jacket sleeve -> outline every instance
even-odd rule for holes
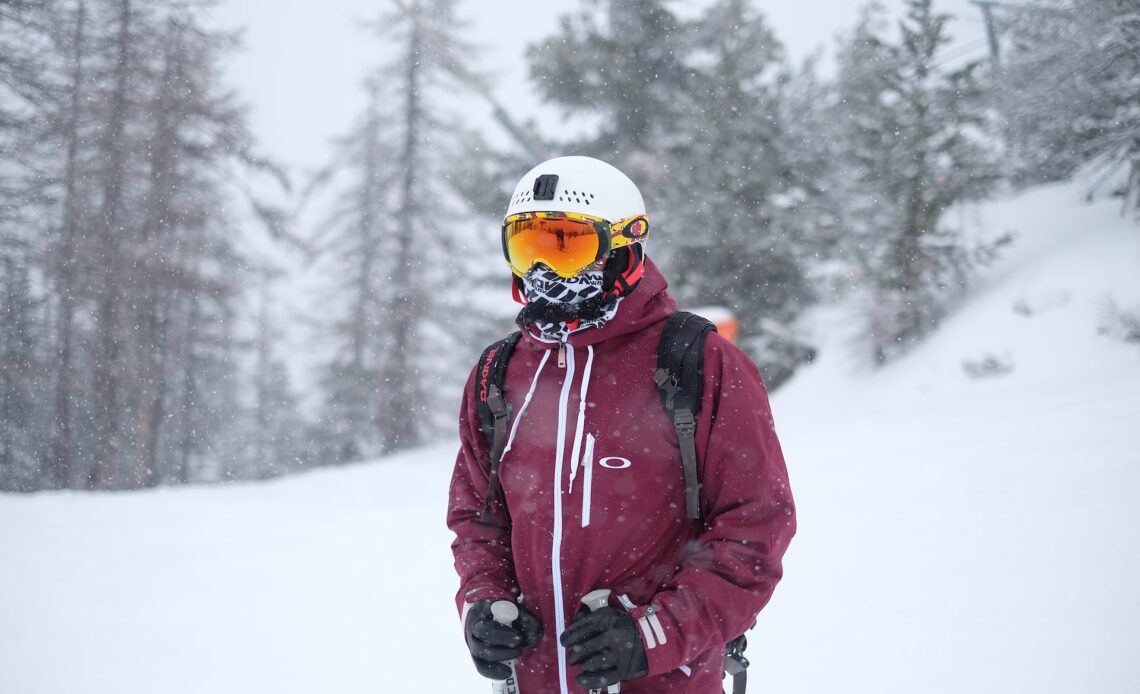
[[[492,504],[496,525],[480,523],[480,517],[489,484],[489,445],[480,427],[474,396],[475,373],[473,369],[465,387],[459,420],[460,446],[451,480],[447,518],[447,526],[457,535],[452,544],[454,564],[460,580],[456,603],[462,619],[470,605],[484,599],[512,599],[518,592],[516,576],[512,558],[510,532],[503,520],[503,510],[497,502]]]
[[[656,594],[650,603],[632,611],[636,620],[646,616],[659,623],[666,640],[647,650],[651,675],[663,673],[693,661],[700,654],[712,648],[721,647],[750,628],[782,576],[782,557],[797,527],[787,473],[765,389],[756,366],[739,349],[713,332],[708,338],[705,350],[705,373],[701,412],[698,416],[697,442],[701,469],[703,529],[678,571]]]

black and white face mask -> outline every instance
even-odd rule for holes
[[[590,270],[570,279],[562,277],[542,264],[534,266],[522,279],[524,294],[528,303],[519,316],[519,323],[525,326],[533,326],[543,339],[564,341],[570,333],[602,326],[616,315],[619,298],[614,297],[606,301],[603,297],[603,270]],[[575,320],[579,321],[572,329],[567,325]]]

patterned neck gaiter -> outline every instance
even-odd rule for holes
[[[612,298],[608,301],[603,301],[603,274],[601,270],[587,272],[573,278],[563,278],[545,265],[536,265],[522,280],[524,293],[528,303],[519,316],[518,323],[525,328],[533,328],[544,340],[565,341],[569,334],[590,328],[600,327],[613,318],[616,314],[620,298]]]

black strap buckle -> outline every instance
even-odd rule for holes
[[[676,430],[680,436],[690,438],[694,436],[696,427],[694,416],[691,409],[677,409],[674,414],[674,422]]]
[[[508,410],[500,388],[495,385],[490,385],[487,397],[487,404],[492,413],[494,420],[505,419],[508,415]]]
[[[658,368],[654,374],[654,381],[658,388],[664,392],[666,396],[665,408],[669,409],[673,409],[673,402],[676,395],[680,390],[679,381],[677,375],[664,368]]]
[[[747,645],[746,637],[743,635],[726,644],[725,655],[725,673],[734,676],[744,673],[750,664],[749,660],[744,656],[743,652]]]

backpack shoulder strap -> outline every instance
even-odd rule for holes
[[[677,432],[685,477],[687,518],[700,519],[700,501],[695,442],[695,428],[696,416],[700,411],[703,386],[703,349],[708,332],[716,330],[715,324],[693,313],[678,311],[668,318],[659,344],[657,366],[654,378],[656,384],[661,391],[662,405],[666,413],[673,421]]]
[[[511,354],[521,336],[520,332],[516,331],[508,336],[488,346],[483,352],[478,362],[475,387],[476,406],[481,428],[489,443],[493,444],[495,415],[498,403],[502,401],[502,392],[507,365]]]
[[[499,466],[506,442],[509,413],[503,393],[506,371],[510,356],[522,333],[516,331],[507,337],[494,343],[486,348],[479,359],[476,374],[475,389],[476,407],[482,431],[490,446],[489,463],[489,484],[480,519],[483,523],[494,524],[491,513],[491,500],[498,497],[508,528],[510,523],[499,480]]]
[[[659,345],[655,382],[661,391],[663,408],[673,421],[678,435],[685,475],[687,516],[692,519],[700,519],[699,478],[697,474],[695,442],[695,420],[700,410],[703,391],[703,368],[704,346],[708,333],[717,331],[715,325],[706,319],[688,312],[678,311],[668,318]],[[747,644],[746,636],[742,635],[726,644],[724,671],[733,678],[733,694],[746,694],[748,660],[743,654]]]

